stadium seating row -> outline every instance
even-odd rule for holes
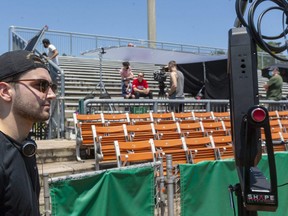
[[[76,124],[81,121],[92,122],[99,125],[110,125],[110,126],[124,123],[129,124],[140,124],[149,122],[160,123],[183,122],[188,121],[186,122],[208,121],[208,122],[222,120],[228,120],[229,122],[230,116],[229,112],[218,113],[214,112],[197,112],[191,111],[193,112],[179,113],[170,112],[162,113],[155,113],[151,112],[139,114],[127,113],[115,113],[109,114],[105,113],[93,114],[78,114],[74,113],[73,117],[74,119],[74,123]]]
[[[157,159],[156,155],[167,154],[160,145],[160,142],[164,142],[167,147],[170,143],[178,143],[178,153],[173,160],[177,163],[196,163],[202,160],[212,159],[216,160],[228,157],[233,158],[232,144],[230,132],[230,122],[218,119],[217,121],[200,121],[188,123],[185,121],[175,121],[165,120],[166,115],[162,114],[162,119],[160,116],[157,124],[150,120],[142,119],[142,124],[131,124],[127,121],[119,121],[118,124],[105,124],[105,121],[94,121],[96,115],[85,115],[86,122],[82,118],[77,119],[78,115],[75,114],[75,123],[77,130],[76,149],[77,159],[81,161],[80,154],[80,149],[84,148],[89,152],[94,149],[96,165],[99,170],[99,165],[100,161],[105,162],[113,162],[117,161],[118,166],[139,159],[133,148],[127,149],[130,144],[136,146],[136,142],[150,143],[150,151],[139,152],[142,158],[147,157],[151,159],[151,154],[154,161]],[[272,136],[276,151],[287,151],[286,141],[288,140],[287,125],[288,120],[276,118],[270,121]],[[198,142],[202,139],[206,140],[210,139],[210,143],[205,147],[191,148],[188,141]],[[265,136],[262,134],[263,148],[263,152],[265,152]],[[126,152],[122,150],[119,146],[125,145],[122,143],[126,143]],[[171,123],[160,124],[161,121],[168,121]],[[105,114],[96,114],[98,117],[102,115],[102,119]],[[167,149],[168,153],[171,154],[171,149]],[[226,144],[220,146],[221,142]],[[187,113],[182,113],[183,117]],[[144,114],[136,114],[140,116]],[[209,145],[209,149],[205,148]],[[158,151],[163,151],[161,154]],[[146,114],[151,115],[151,113]],[[132,153],[135,155],[130,155]]]
[[[163,113],[154,113],[152,112],[139,114],[127,113],[115,113],[109,114],[105,113],[93,114],[78,114],[74,113],[74,123],[77,123],[77,121],[90,121],[99,124],[106,125],[110,125],[121,124],[124,122],[130,124],[138,124],[150,122],[157,123],[164,123],[177,122],[175,121],[181,122],[185,121],[192,122],[203,121],[201,122],[208,121],[217,121],[221,120],[226,121],[230,121],[230,112],[198,112],[190,111],[192,112],[178,113],[171,112]],[[269,111],[269,115],[270,119],[282,119],[280,120],[288,119],[288,110],[281,111]]]
[[[159,160],[159,156],[163,158],[165,165],[165,155],[169,154],[172,155],[173,161],[173,165],[191,163],[197,163],[201,161],[212,160],[217,160],[227,158],[233,158],[232,143],[231,136],[226,136],[218,137],[215,139],[211,135],[207,137],[191,138],[187,138],[183,137],[176,139],[170,139],[158,140],[152,139],[141,141],[133,142],[124,142],[114,141],[117,163],[118,167],[136,163],[150,162]]]
[[[215,136],[226,135],[230,135],[230,128],[226,129],[226,124],[222,121],[217,122],[206,122],[184,123],[175,122],[168,124],[158,124],[150,123],[134,125],[125,124],[112,126],[106,126],[94,124],[93,122],[79,122],[76,127],[77,128],[76,145],[76,152],[78,160],[81,160],[80,155],[80,148],[86,148],[89,154],[91,148],[100,152],[105,151],[105,156],[104,160],[107,161],[111,160],[111,157],[115,158],[114,146],[113,142],[114,140],[125,141],[138,141],[150,139],[175,139],[183,137],[191,138],[195,137],[202,137],[211,135]]]

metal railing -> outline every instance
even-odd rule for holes
[[[185,108],[181,111],[187,112],[191,111],[202,112],[210,111],[219,112],[224,112],[229,111],[229,100],[206,100],[184,99],[180,100],[158,99],[128,99],[89,99],[85,100],[79,100],[79,113],[87,114],[90,113],[112,113],[131,112],[135,111],[134,107],[143,107],[140,111],[145,112],[149,111],[158,112],[165,112],[174,111],[176,110],[171,110],[171,105],[176,105],[183,104]],[[269,111],[278,110],[288,110],[288,100],[277,101],[267,100],[260,100],[260,104],[261,104],[268,108]]]
[[[57,31],[53,30],[49,30],[45,32],[44,37],[48,38],[54,44],[61,55],[76,56],[81,56],[81,53],[91,50],[97,49],[102,47],[106,48],[113,47],[119,47],[128,46],[128,44],[132,44],[138,47],[152,47],[156,49],[167,50],[172,51],[187,52],[197,54],[206,54],[211,55],[224,54],[227,52],[227,48],[219,48],[204,46],[199,46],[167,42],[150,41],[148,40],[109,36],[99,35],[86,34],[73,32]],[[12,26],[9,29],[9,50],[14,50],[17,39],[20,38],[27,41],[35,35],[41,29]],[[42,44],[38,44],[37,50],[44,51]]]
[[[84,57],[82,53],[93,50],[98,49],[102,47],[106,48],[113,47],[119,47],[128,46],[128,44],[132,44],[137,47],[147,47],[164,50],[173,51],[186,52],[196,54],[219,55],[227,54],[227,48],[218,48],[206,46],[201,46],[185,44],[174,43],[168,42],[151,41],[147,40],[130,38],[118,37],[99,35],[85,34],[81,33],[49,30],[46,31],[44,36],[50,39],[57,48],[60,54],[66,56],[74,56],[78,57],[80,56]],[[10,26],[9,31],[9,50],[20,49],[23,45],[20,39],[27,41],[35,35],[41,29],[23,27],[15,26]],[[258,68],[262,68],[280,62],[268,54],[263,52],[258,52]],[[38,44],[37,50],[44,51],[42,44]]]

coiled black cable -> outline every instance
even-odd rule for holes
[[[247,22],[244,17],[245,8],[248,0],[236,0],[236,11],[237,17],[240,23],[249,30],[250,33],[254,40],[261,49],[268,53],[275,58],[282,61],[288,61],[288,59],[275,54],[281,53],[286,50],[287,50],[288,46],[288,42],[286,38],[288,31],[288,26],[287,28],[288,20],[288,3],[284,0],[249,0],[250,5],[248,13]],[[262,20],[265,15],[272,10],[278,10],[282,11],[282,27],[283,31],[279,35],[271,36],[262,35],[261,26]],[[255,17],[255,12],[258,6],[262,3],[267,1],[274,2],[275,6],[270,7],[263,11],[259,16],[257,22],[257,28],[254,23]],[[280,39],[284,37],[284,43],[278,46],[274,46],[268,43],[269,41],[274,40]]]

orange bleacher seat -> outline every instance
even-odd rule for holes
[[[127,140],[136,141],[141,141],[151,139],[156,139],[157,137],[157,132],[156,134],[154,123],[146,123],[148,124],[138,125],[140,124],[132,125],[126,125],[126,127],[124,129],[124,133]]]
[[[120,167],[137,163],[154,162],[155,160],[155,151],[154,147],[151,143],[149,139],[144,141],[140,141],[136,142],[135,141],[125,142],[114,141],[115,150],[117,159],[117,166]]]
[[[129,113],[129,117],[131,124],[137,125],[140,124],[154,123],[152,112],[148,112],[150,113],[134,114],[136,113],[132,114],[134,113]]]
[[[213,112],[214,119],[217,121],[222,121],[220,120],[226,121],[230,121],[230,112]]]
[[[107,113],[103,114],[103,118],[105,122],[106,125],[114,126],[119,125],[126,124],[130,124],[130,120],[129,115],[128,113],[118,113],[106,114]]]
[[[122,141],[126,141],[126,138],[124,132],[125,124],[123,124],[123,125],[101,127],[99,127],[92,125],[92,130],[94,146],[96,165],[96,169],[100,168],[99,167],[99,162],[101,161],[105,161],[106,163],[110,163],[116,162],[116,155],[114,146],[114,142],[115,140]]]
[[[173,122],[175,123],[163,124],[155,124],[155,129],[159,140],[160,139],[177,139],[181,137],[181,132],[180,127],[178,122]]]
[[[154,146],[156,153],[156,158],[161,157],[163,158],[163,164],[165,170],[166,155],[172,155],[172,156],[173,165],[180,164],[189,163],[189,159],[187,149],[185,145],[184,138],[182,137],[183,138],[176,139],[156,140],[150,139],[152,146]]]
[[[267,112],[269,113],[269,116],[270,120],[274,119],[278,119],[279,117],[278,112],[276,109],[275,111],[271,111]]]
[[[211,147],[209,148],[216,147],[213,144],[213,139],[211,135],[210,136],[194,138],[186,138],[184,139],[186,146],[189,149],[187,150],[192,149],[202,148]]]
[[[167,112],[165,113],[152,113],[152,114],[154,121],[155,124],[164,124],[168,123],[167,124],[176,122],[175,117],[173,112]]]
[[[230,135],[226,135],[228,136],[214,136],[212,137],[214,145],[217,148],[219,148],[220,158],[221,159],[234,158],[234,155],[232,143],[232,136]]]
[[[229,133],[226,129],[224,122],[224,121],[220,120],[222,121],[214,122],[203,122],[203,127],[205,132],[209,135],[217,136],[221,136],[228,135]]]
[[[224,125],[226,130],[228,134],[231,134],[231,121],[225,121],[224,119],[223,123],[224,121]]]
[[[234,157],[233,147],[232,145],[230,146],[226,146],[220,147],[218,148],[220,153],[220,159],[233,159]]]
[[[287,143],[285,141],[285,137],[286,135],[280,131],[278,131],[274,133],[271,133],[272,142],[273,146],[274,152],[279,151],[287,151]],[[266,139],[265,135],[261,134],[262,146],[262,151],[263,153],[267,153],[266,144]]]
[[[278,117],[281,119],[288,119],[288,110],[281,110],[283,111],[278,111]]]
[[[80,155],[81,148],[82,150],[83,148],[88,156],[89,156],[91,152],[91,148],[92,150],[94,148],[94,144],[93,139],[91,126],[94,125],[104,126],[104,122],[103,115],[101,114],[81,114],[73,113],[74,126],[76,135],[76,159],[79,161],[83,161]]]
[[[288,119],[279,119],[282,129],[283,132],[288,132]]]
[[[82,130],[89,129],[87,130],[91,130],[91,125],[99,125],[104,126],[105,123],[102,112],[101,114],[81,114],[73,113],[73,119],[76,136],[79,131],[80,128],[82,128]]]
[[[174,113],[175,120],[179,122],[183,122],[183,123],[185,122],[190,123],[195,122],[195,118],[194,120],[192,112],[181,112],[179,113]]]
[[[230,146],[232,145],[232,137],[231,135],[227,135],[225,136],[212,136],[215,147]]]
[[[87,155],[90,156],[91,151],[94,147],[93,137],[92,132],[91,126],[89,123],[90,129],[89,131],[89,127],[86,127],[86,126],[82,128],[81,126],[84,124],[85,126],[85,123],[79,123],[77,127],[76,138],[76,159],[83,162],[82,158],[81,157],[81,149],[84,149]]]
[[[206,112],[196,112],[192,111],[193,119],[198,121],[207,122],[211,122],[215,121],[214,118],[213,113],[212,111]]]
[[[219,151],[217,147],[216,149],[213,143],[213,139],[212,136],[206,136],[208,137],[190,138],[185,138],[184,141],[188,150],[189,156],[189,160],[193,163],[197,163],[203,161],[211,160],[215,160],[219,159]]]
[[[207,136],[207,132],[206,134],[204,131],[203,123],[200,121],[201,122],[187,123],[180,122],[180,125],[179,123],[181,133],[183,136],[188,138],[199,137]]]
[[[280,119],[273,119],[269,121],[270,126],[271,134],[281,132],[283,131],[282,125]],[[264,128],[261,128],[261,136],[264,136]]]
[[[199,148],[197,149],[192,149],[188,150],[192,163],[195,164],[204,161],[211,161],[218,160],[219,158],[219,149],[217,148]]]

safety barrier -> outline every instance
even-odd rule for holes
[[[187,98],[189,99],[180,100],[158,99],[140,99],[142,100],[136,99],[95,99],[79,100],[79,113],[85,114],[92,113],[112,113],[127,112],[131,112],[131,107],[146,107],[146,111],[160,112],[164,112],[175,111],[170,109],[172,105],[178,105],[183,104],[184,106],[183,112],[195,111],[196,112],[205,112],[209,111],[220,112],[226,112],[229,108],[229,100],[198,100]],[[279,111],[288,109],[288,100],[277,101],[267,100],[260,100],[260,104],[261,104],[267,107],[269,111],[273,110],[277,110]]]
[[[52,215],[56,216],[75,215],[97,215],[101,216],[134,215],[155,215],[160,215],[205,216],[212,215],[216,216],[233,215],[234,210],[230,204],[238,205],[233,201],[237,199],[234,194],[229,194],[228,186],[239,182],[235,166],[234,160],[223,160],[204,162],[196,164],[183,164],[176,167],[172,167],[172,157],[167,155],[166,159],[167,167],[167,176],[161,175],[161,163],[159,162],[134,166],[74,175],[63,177],[53,178],[49,180],[49,184],[52,204]],[[278,192],[279,204],[276,212],[258,212],[258,215],[268,215],[288,215],[288,207],[286,204],[288,197],[288,174],[286,166],[288,162],[288,153],[275,153],[276,164],[278,183]],[[267,164],[267,156],[263,154],[258,166],[266,175],[269,172]],[[46,209],[46,216],[50,215],[49,203],[45,203]],[[49,195],[48,186],[45,193],[47,202],[47,194]],[[48,176],[44,182],[48,183]]]

